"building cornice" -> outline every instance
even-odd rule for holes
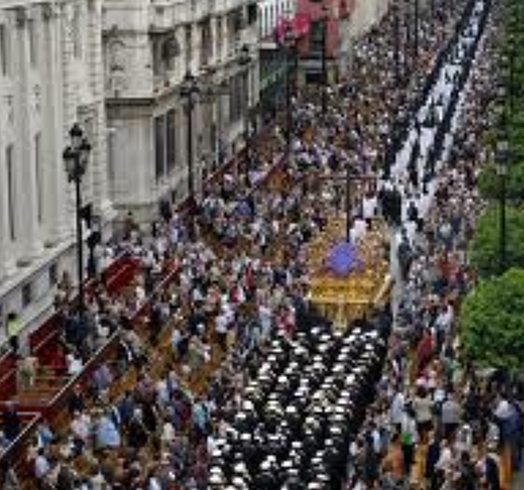
[[[146,117],[152,117],[155,107],[156,100],[152,97],[136,98],[126,98],[110,98],[106,99],[106,106],[108,119],[138,119]]]
[[[130,106],[135,106],[139,107],[148,106],[156,100],[154,97],[121,97],[117,98],[106,98],[106,104],[109,108],[112,107]]]

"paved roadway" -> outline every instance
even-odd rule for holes
[[[441,106],[437,109],[441,118],[445,109],[449,105],[454,86],[453,79],[464,67],[463,61],[467,53],[467,49],[474,41],[480,27],[480,18],[479,14],[484,4],[483,0],[478,0],[476,10],[471,19],[469,35],[462,35],[455,52],[455,56],[444,63],[436,82],[416,117],[420,124],[425,121],[434,102],[441,101]],[[413,125],[403,146],[397,155],[396,160],[391,170],[391,179],[401,190],[403,198],[402,220],[406,220],[409,200],[404,197],[406,194],[405,175],[413,146],[418,138],[420,145],[420,156],[418,160],[418,169],[419,181],[423,175],[430,149],[435,139],[437,132],[437,127],[426,128],[421,124],[421,130],[419,135]],[[403,288],[397,256],[397,249],[401,234],[399,230],[391,230],[390,262],[390,273],[395,282],[392,293],[392,306],[395,319],[402,296]],[[446,164],[454,139],[454,132],[458,127],[468,89],[467,84],[460,97],[452,120],[451,129],[445,139],[444,150],[436,166],[436,174]],[[420,216],[424,218],[429,210],[439,183],[436,176],[428,185],[429,198],[420,199],[417,204]]]

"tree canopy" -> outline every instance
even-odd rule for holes
[[[511,269],[503,275],[480,283],[466,298],[462,304],[460,320],[460,328],[461,338],[467,358],[479,367],[509,370],[520,370],[524,368],[524,271],[520,269]]]
[[[483,168],[479,174],[478,181],[479,190],[483,198],[495,200],[500,198],[501,190],[501,180],[494,165],[490,165]],[[512,164],[508,165],[508,173],[506,179],[506,197],[508,200],[521,202],[524,201],[524,163]]]
[[[485,278],[497,275],[500,271],[500,226],[499,211],[498,207],[493,207],[483,214],[478,221],[476,233],[471,243],[469,252],[471,265],[475,268],[481,277]],[[512,207],[507,207],[506,216],[506,229],[507,255],[506,262],[508,268],[513,267],[519,267],[524,269],[524,212]]]

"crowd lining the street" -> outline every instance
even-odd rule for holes
[[[329,112],[323,115],[319,96],[298,94],[294,102],[295,134],[286,171],[270,186],[248,193],[245,184],[258,184],[279,142],[252,151],[249,176],[243,186],[233,171],[205,192],[194,228],[181,216],[167,209],[148,235],[139,229],[130,214],[122,240],[109,246],[103,257],[125,251],[141,261],[141,272],[131,291],[109,298],[102,285],[88,300],[85,318],[81,321],[66,312],[60,368],[72,376],[115,329],[121,328],[121,348],[116,365],[103,364],[96,370],[89,394],[79,386],[70,401],[67,431],[42,421],[27,456],[41,489],[94,489],[201,490],[227,488],[219,472],[215,487],[209,473],[211,455],[224,459],[223,442],[232,438],[251,382],[258,379],[264,358],[276,347],[285,350],[313,325],[305,298],[307,279],[307,245],[342,205],[342,194],[336,182],[306,178],[309,173],[336,174],[350,164],[358,174],[386,176],[395,169],[387,148],[396,148],[400,133],[409,131],[426,75],[438,61],[438,48],[455,33],[455,20],[442,8],[435,19],[421,21],[419,57],[409,84],[395,89],[392,51],[393,21],[390,15],[355,47],[355,77],[329,91]],[[416,480],[427,489],[499,489],[501,484],[500,447],[510,451],[514,468],[518,470],[522,445],[522,416],[513,384],[496,376],[483,378],[462,362],[455,328],[461,296],[475,284],[475,274],[467,265],[466,245],[474,229],[474,220],[482,205],[477,194],[475,176],[486,155],[478,142],[486,128],[479,117],[493,93],[491,41],[483,42],[483,57],[474,62],[468,93],[448,161],[414,177],[413,170],[397,180],[386,199],[380,182],[363,184],[353,199],[353,237],[361,224],[382,213],[400,232],[401,299],[395,315],[385,371],[366,403],[372,403],[363,423],[352,426],[353,437],[343,438],[344,458],[337,461],[339,473],[324,486],[310,487],[289,481],[286,472],[278,472],[278,481],[260,478],[262,468],[250,468],[252,481],[242,469],[231,489],[404,488]],[[147,339],[128,321],[153,290],[169,266],[180,271],[168,289],[155,297],[148,318]],[[405,188],[430,186],[437,181],[433,204],[427,197],[428,214],[419,200],[408,207]],[[21,427],[14,408],[2,419],[5,443],[14,438]],[[137,378],[120,398],[113,397],[114,384],[133,368]],[[60,305],[66,305],[68,285],[65,280]],[[157,362],[164,364],[158,376],[152,376]],[[272,458],[263,470],[277,471]],[[495,26],[488,25],[488,38],[496,36]],[[18,488],[12,471],[10,488]],[[371,377],[362,385],[372,391]],[[422,477],[417,473],[424,457]],[[327,326],[329,340],[335,333]]]

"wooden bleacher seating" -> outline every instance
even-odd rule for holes
[[[63,319],[60,312],[56,312],[40,327],[29,335],[28,341],[31,354],[38,358],[38,366],[42,369],[51,366],[57,351],[57,341],[61,331]],[[14,400],[20,403],[27,399],[32,399],[30,406],[35,406],[33,399],[39,397],[32,393],[36,390],[30,390],[31,394],[18,394],[17,379],[17,361],[11,353],[5,353],[0,359],[0,400]],[[128,285],[135,275],[139,265],[137,261],[127,257],[123,257],[114,261],[105,272],[107,279],[107,287],[110,294],[114,294]],[[36,405],[44,407],[47,402],[49,393],[45,390],[40,390],[40,402]],[[91,280],[86,283],[86,293],[90,294],[95,286]],[[61,384],[57,378],[57,383],[53,384],[55,392],[61,389]],[[27,408],[25,403],[21,403],[22,408]]]
[[[16,359],[11,353],[7,352],[0,358],[0,400],[8,400],[11,395],[16,392]]]
[[[35,429],[38,421],[42,417],[51,422],[58,419],[63,420],[68,401],[75,385],[86,386],[96,368],[104,362],[111,363],[116,357],[120,340],[118,331],[109,340],[85,365],[82,373],[75,378],[63,377],[53,390],[49,386],[49,394],[46,393],[47,403],[44,407],[40,399],[30,390],[23,395],[22,403],[36,408],[35,416],[24,428],[19,437],[0,458],[0,462],[18,460],[17,469],[21,471],[21,475],[30,475],[32,471],[28,466],[27,460],[21,457],[29,440]],[[114,265],[106,271],[106,286],[111,294],[119,291],[131,283],[137,272],[138,264],[130,259],[123,259],[118,267]],[[161,279],[146,302],[142,304],[131,320],[132,324],[140,331],[146,323],[143,318],[148,314],[152,298],[169,287],[178,275],[178,270],[174,264],[170,264],[163,271]],[[61,331],[54,318],[49,324],[30,339],[31,346],[38,353],[43,353],[56,338],[57,332]],[[211,360],[199,374],[198,381],[192,388],[197,393],[203,390],[220,364],[224,353],[214,345]],[[10,376],[5,376],[5,384],[11,393],[16,392],[16,367],[13,362]],[[51,377],[42,376],[38,378],[37,383],[40,389],[34,391],[47,392],[48,384],[54,381]],[[285,158],[280,158],[278,162],[272,166],[263,180],[267,183],[280,167]],[[170,335],[163,337],[161,345],[164,352],[170,349]],[[10,361],[0,359],[0,367],[3,361],[7,367]],[[124,385],[119,383],[118,393],[121,393]],[[27,410],[22,405],[18,403],[18,410]],[[165,359],[171,359],[167,354]],[[258,189],[263,184],[259,183]]]

